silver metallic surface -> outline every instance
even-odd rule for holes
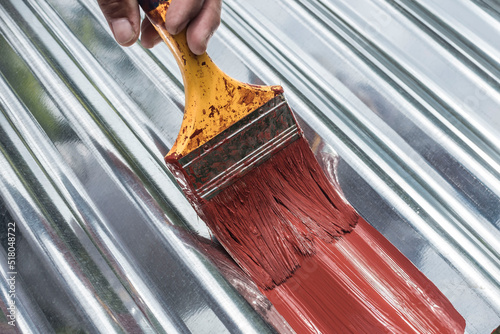
[[[180,74],[165,44],[146,51],[138,44],[126,49],[116,45],[94,0],[0,0],[0,212],[1,226],[0,275],[0,332],[45,333],[143,333],[260,333],[289,330],[282,319],[225,255],[183,196],[162,160],[174,141],[182,119],[183,97]],[[286,97],[299,117],[320,161],[338,157],[337,178],[343,192],[358,211],[394,244],[442,290],[467,321],[467,333],[489,333],[500,324],[500,6],[493,0],[348,0],[240,1],[226,0],[223,7],[223,23],[208,47],[211,57],[224,71],[243,82],[284,85]],[[16,327],[9,326],[10,277],[7,223],[15,223],[16,272],[15,277]],[[325,164],[325,170],[331,173],[332,164]]]

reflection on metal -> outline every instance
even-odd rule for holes
[[[289,330],[280,317],[213,241],[164,166],[163,157],[175,140],[182,117],[183,101],[180,73],[164,44],[149,52],[136,45],[125,49],[116,45],[94,0],[5,0],[0,2],[0,187],[1,250],[0,331],[32,333],[68,332],[137,333],[220,333],[229,332],[260,333]],[[241,81],[282,85],[292,106],[298,114],[318,155],[339,154],[338,183],[357,210],[392,242],[444,292],[467,321],[467,333],[489,333],[500,324],[500,47],[500,9],[494,1],[480,0],[389,0],[253,1],[249,3],[227,0],[223,9],[223,23],[208,49],[213,59],[225,72]],[[10,284],[8,225],[15,222],[16,284]],[[15,287],[16,329],[9,325],[9,290]]]

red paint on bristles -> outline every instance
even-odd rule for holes
[[[312,256],[315,252],[315,238],[330,243],[335,238],[351,231],[356,224],[358,216],[351,206],[341,200],[339,195],[333,188],[319,166],[305,139],[301,137],[215,196],[201,206],[206,223],[236,261],[254,280],[259,286],[268,289],[285,281],[298,268],[303,257]]]

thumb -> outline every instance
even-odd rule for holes
[[[129,46],[135,43],[139,37],[140,29],[140,15],[137,0],[97,0],[100,7],[110,27],[116,41],[123,46]]]

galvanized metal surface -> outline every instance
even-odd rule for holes
[[[182,116],[183,96],[179,71],[164,44],[149,52],[138,45],[125,49],[116,45],[95,2],[91,0],[0,0],[0,190],[2,222],[1,275],[1,332],[46,333],[84,332],[261,333],[287,329],[282,320],[231,263],[188,204],[163,164],[163,157],[175,140]],[[358,211],[393,243],[444,292],[467,321],[467,333],[489,333],[500,324],[500,32],[500,9],[494,1],[446,0],[397,0],[253,1],[249,3],[226,0],[223,9],[223,23],[208,49],[213,59],[229,75],[250,83],[283,84],[289,101],[313,139],[319,139],[327,146],[317,156],[339,154],[338,179],[344,192]],[[15,286],[9,279],[7,223],[15,223]],[[9,290],[15,287],[16,327],[9,326]]]

